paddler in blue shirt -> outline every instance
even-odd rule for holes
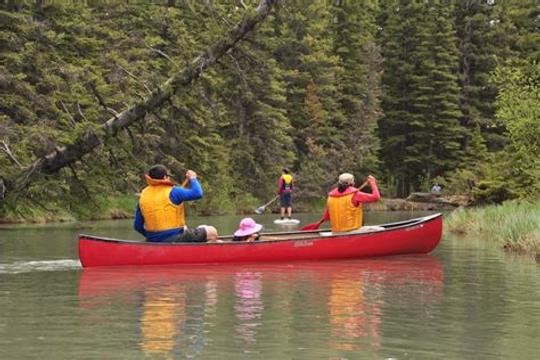
[[[197,174],[191,170],[186,171],[186,177],[189,181],[191,187],[187,188],[176,185],[171,179],[165,166],[157,164],[151,167],[145,177],[148,186],[142,190],[136,209],[134,224],[135,230],[142,234],[150,242],[211,242],[217,240],[217,230],[213,226],[202,225],[193,229],[187,228],[185,220],[184,202],[201,199],[203,195],[203,190],[197,179]]]

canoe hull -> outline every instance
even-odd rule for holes
[[[442,233],[442,217],[440,213],[406,222],[382,225],[386,230],[369,233],[347,234],[332,236],[323,236],[316,232],[312,234],[307,233],[308,239],[299,239],[253,242],[229,242],[208,244],[170,243],[154,243],[108,239],[84,235],[79,235],[79,256],[83,267],[136,265],[204,264],[211,263],[256,263],[281,261],[286,262],[295,261],[358,258],[420,253],[429,253],[439,244]],[[291,237],[300,233],[291,232]]]

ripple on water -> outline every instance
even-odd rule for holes
[[[0,264],[0,274],[12,274],[33,272],[50,271],[57,271],[79,269],[81,268],[81,264],[79,260],[69,259],[63,259],[59,260],[37,261],[21,261],[12,263],[8,263]]]

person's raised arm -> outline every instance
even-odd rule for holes
[[[369,203],[378,201],[380,198],[380,194],[375,178],[371,175],[369,175],[367,179],[368,182],[372,190],[372,193],[365,193],[360,191],[356,192],[352,200],[352,201],[354,205],[358,205],[360,203]]]
[[[191,201],[201,199],[203,195],[203,191],[201,186],[197,179],[196,173],[191,170],[187,170],[186,176],[190,181],[190,188],[185,188],[178,186],[176,186],[171,190],[169,198],[174,204],[178,205],[184,201]]]

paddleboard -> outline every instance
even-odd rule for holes
[[[300,220],[296,219],[277,219],[273,221],[275,224],[284,225],[296,225],[300,223]]]

